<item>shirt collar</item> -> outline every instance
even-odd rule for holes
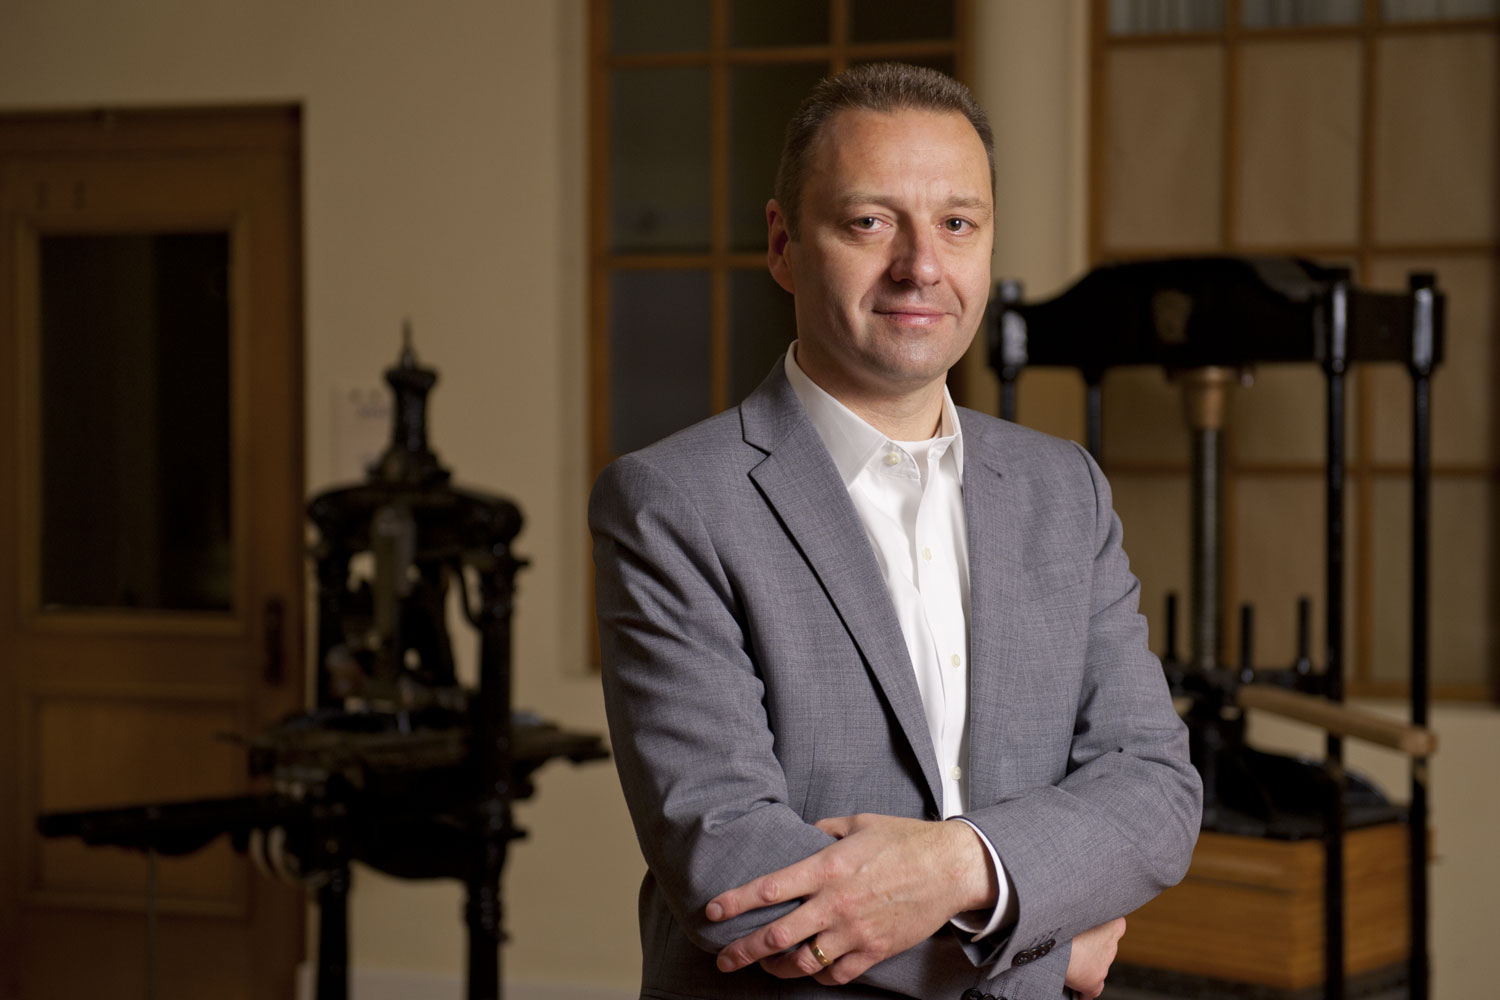
[[[828,450],[846,486],[851,485],[876,452],[888,450],[897,443],[865,421],[837,399],[815,383],[802,370],[795,360],[796,346],[795,340],[786,353],[784,367],[787,378]],[[960,478],[963,472],[963,437],[955,406],[945,385],[938,438],[953,437],[951,449]]]

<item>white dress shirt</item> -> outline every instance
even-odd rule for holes
[[[963,439],[955,408],[945,388],[938,436],[915,442],[894,442],[817,385],[796,364],[794,343],[785,358],[786,375],[841,475],[876,556],[913,666],[942,783],[942,813],[945,818],[958,817],[967,808],[967,733],[969,574],[965,516],[962,497]],[[971,824],[981,838],[998,875],[999,898],[988,920],[954,918],[955,925],[980,937],[994,932],[1013,915],[1010,881],[991,842]]]

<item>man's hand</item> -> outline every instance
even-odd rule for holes
[[[1094,1000],[1103,990],[1106,976],[1116,955],[1118,943],[1126,930],[1126,919],[1121,917],[1083,932],[1073,939],[1069,963],[1064,984],[1084,1000]]]
[[[729,973],[758,961],[768,972],[786,979],[810,975],[827,986],[850,982],[875,964],[927,938],[957,913],[994,905],[998,885],[987,853],[976,832],[963,822],[931,822],[873,814],[823,819],[815,825],[839,841],[799,862],[728,891],[709,902],[705,913],[711,921],[725,920],[768,905],[800,898],[803,904],[781,918],[727,945],[719,954],[718,968]],[[826,968],[812,952],[813,941],[827,961]]]

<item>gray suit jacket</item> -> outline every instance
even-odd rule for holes
[[[1062,997],[1069,942],[1076,933],[1133,910],[1182,876],[1198,833],[1201,790],[1158,663],[1146,647],[1146,628],[1103,476],[1081,448],[971,411],[960,411],[965,450],[964,493],[971,574],[968,817],[990,838],[1013,881],[1020,915],[1012,931],[977,943],[949,927],[835,991],[809,979],[780,981],[754,967],[726,976],[713,965],[717,949],[786,911],[790,904],[710,925],[702,909],[716,894],[814,853],[832,840],[810,824],[821,818],[865,812],[938,819],[940,783],[915,678],[874,554],[830,457],[779,366],[742,405],[613,463],[601,476],[590,500],[606,705],[617,766],[648,869],[640,897],[644,997],[912,997],[959,1000],[966,994],[1050,1000]]]

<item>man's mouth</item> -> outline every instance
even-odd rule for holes
[[[890,307],[878,307],[874,310],[875,314],[902,325],[919,326],[929,326],[937,324],[947,315],[944,310],[920,306],[892,306]]]

